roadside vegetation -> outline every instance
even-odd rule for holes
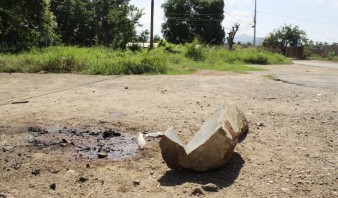
[[[238,49],[231,51],[218,47],[204,47],[196,43],[182,45],[163,44],[163,46],[150,51],[146,49],[140,49],[136,47],[132,50],[121,51],[103,47],[95,47],[87,48],[58,46],[40,49],[36,48],[27,52],[23,52],[16,54],[0,54],[0,72],[11,72],[34,73],[43,71],[57,73],[70,73],[111,75],[128,74],[189,74],[201,69],[239,72],[256,71],[261,69],[247,65],[258,64],[286,64],[291,62],[282,56],[271,52],[257,50],[252,48],[244,49]]]
[[[304,55],[304,59],[309,60],[314,60],[325,61],[338,62],[338,54],[337,54],[333,51],[328,54],[328,55],[324,57],[318,54],[317,54],[306,48],[305,47]]]

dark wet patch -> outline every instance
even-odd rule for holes
[[[54,128],[44,129],[36,126],[34,127],[28,127],[28,131],[32,137],[29,142],[31,145],[41,148],[49,148],[53,150],[59,150],[63,149],[62,154],[70,156],[77,155],[78,157],[97,160],[96,159],[104,160],[103,159],[113,160],[117,161],[134,157],[138,155],[137,139],[131,135],[115,129],[69,129],[65,127],[60,129],[58,128]]]

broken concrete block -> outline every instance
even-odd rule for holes
[[[178,158],[181,158],[186,155],[186,154],[183,143],[178,136],[173,127],[170,127],[165,133],[162,137],[159,144],[160,144],[161,152],[162,152],[162,156],[168,166],[173,169],[181,168],[182,167],[179,162],[181,160]]]
[[[229,161],[238,141],[238,138],[248,130],[248,123],[243,114],[237,109],[235,105],[223,104],[216,112],[205,121],[199,130],[189,143],[185,147],[173,127],[169,128],[164,134],[160,141],[160,146],[163,159],[169,167],[173,169],[186,168],[198,171],[203,171],[224,166]]]

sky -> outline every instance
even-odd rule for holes
[[[338,43],[338,0],[257,0],[257,37],[265,37],[275,29],[283,25],[297,25],[307,33],[307,37],[315,42],[318,41],[331,43],[336,42]],[[224,0],[225,4],[225,17],[222,23],[225,31],[228,32],[234,23],[240,23],[240,28],[237,35],[245,34],[253,36],[253,24],[255,0]],[[143,9],[145,14],[140,20],[140,23],[144,26],[137,28],[138,32],[146,29],[150,29],[151,0],[130,0],[130,4]],[[163,10],[161,6],[166,0],[154,0],[155,3],[154,8],[154,34],[162,36],[161,29],[161,25],[165,20]]]

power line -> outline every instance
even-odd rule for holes
[[[166,15],[179,15],[194,16],[206,16],[204,15],[211,16],[223,16],[223,14],[213,14],[211,13],[207,14],[209,13],[203,14],[198,14],[190,13],[192,14],[186,13],[166,13]]]
[[[309,22],[314,23],[328,24],[333,25],[338,25],[338,23],[326,22],[322,21],[318,21],[305,19],[292,17],[280,15],[272,13],[265,12],[261,11],[256,11],[263,14],[277,16],[279,17],[292,19],[297,20]]]
[[[236,17],[225,11],[226,14],[235,19],[238,21],[242,22],[246,24],[251,24],[247,22]]]

